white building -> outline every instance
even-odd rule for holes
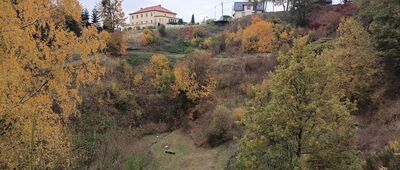
[[[264,3],[260,2],[256,2],[256,0],[250,0],[247,2],[235,2],[234,5],[234,9],[233,7],[234,12],[233,16],[235,19],[250,15],[266,12],[265,11]]]

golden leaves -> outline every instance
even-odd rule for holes
[[[67,29],[63,17],[67,14],[78,20],[80,16],[80,9],[79,2],[75,0],[53,1],[31,0],[33,1],[20,1],[16,4],[12,4],[12,1],[0,1],[0,7],[8,13],[1,12],[0,17],[0,99],[0,122],[1,130],[0,147],[2,151],[0,155],[0,160],[5,160],[5,166],[11,169],[16,168],[25,168],[29,166],[29,162],[32,161],[32,167],[39,169],[67,167],[71,162],[70,156],[71,151],[68,134],[65,130],[62,123],[68,121],[69,117],[74,116],[78,113],[76,106],[79,101],[78,90],[80,84],[88,84],[100,76],[104,70],[100,65],[98,57],[94,54],[105,48],[105,42],[109,37],[107,33],[98,33],[96,28],[92,27],[83,29],[82,36],[78,37]],[[3,27],[13,29],[13,31],[4,31]],[[16,10],[20,12],[16,16]],[[29,24],[25,27],[20,26]]]
[[[244,30],[243,29],[242,42],[243,48],[244,48],[246,52],[250,52],[250,53],[254,52],[259,53],[265,53],[272,52],[272,45],[276,38],[275,37],[271,23],[264,21],[260,18],[256,16],[253,20],[252,25],[251,25]]]

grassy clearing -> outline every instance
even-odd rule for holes
[[[176,130],[167,136],[163,138],[150,148],[151,153],[153,160],[157,163],[149,165],[148,169],[189,169],[187,168],[196,169],[224,169],[228,162],[231,155],[231,151],[230,147],[234,144],[228,143],[215,148],[201,148],[196,146],[191,138],[182,130]],[[165,146],[169,146],[169,150],[175,152],[175,155],[165,153]]]
[[[127,62],[133,66],[138,66],[147,63],[153,55],[162,54],[166,56],[172,64],[175,63],[181,59],[184,58],[184,54],[174,54],[162,52],[150,52],[138,51],[134,51],[136,52],[132,52],[127,55]]]
[[[141,137],[133,131],[120,130],[120,131],[113,133],[112,137],[99,147],[96,155],[97,159],[91,165],[89,169],[121,169],[132,170],[149,169],[153,170],[162,169],[224,169],[227,164],[231,156],[234,145],[232,142],[224,144],[215,148],[205,148],[197,147],[189,135],[182,130],[177,130],[170,133],[167,133],[155,135],[148,135]],[[175,155],[165,153],[165,146],[168,145],[170,151],[174,151]]]

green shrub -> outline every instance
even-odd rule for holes
[[[207,131],[207,142],[211,147],[217,146],[227,141],[232,139],[233,135],[232,131],[234,120],[233,116],[230,110],[224,106],[218,105],[213,112],[211,121],[209,127]]]
[[[158,31],[161,37],[165,37],[167,34],[165,25],[161,25],[158,27]]]

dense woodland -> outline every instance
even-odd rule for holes
[[[400,0],[360,0],[346,1],[338,5],[322,5],[309,0],[274,0],[275,5],[284,5],[284,11],[254,15],[238,19],[224,26],[211,23],[168,29],[164,26],[136,31],[117,31],[125,21],[120,0],[101,0],[96,8],[90,12],[82,7],[78,0],[0,0],[0,169],[359,169],[400,169]],[[173,144],[187,142],[178,146]]]

